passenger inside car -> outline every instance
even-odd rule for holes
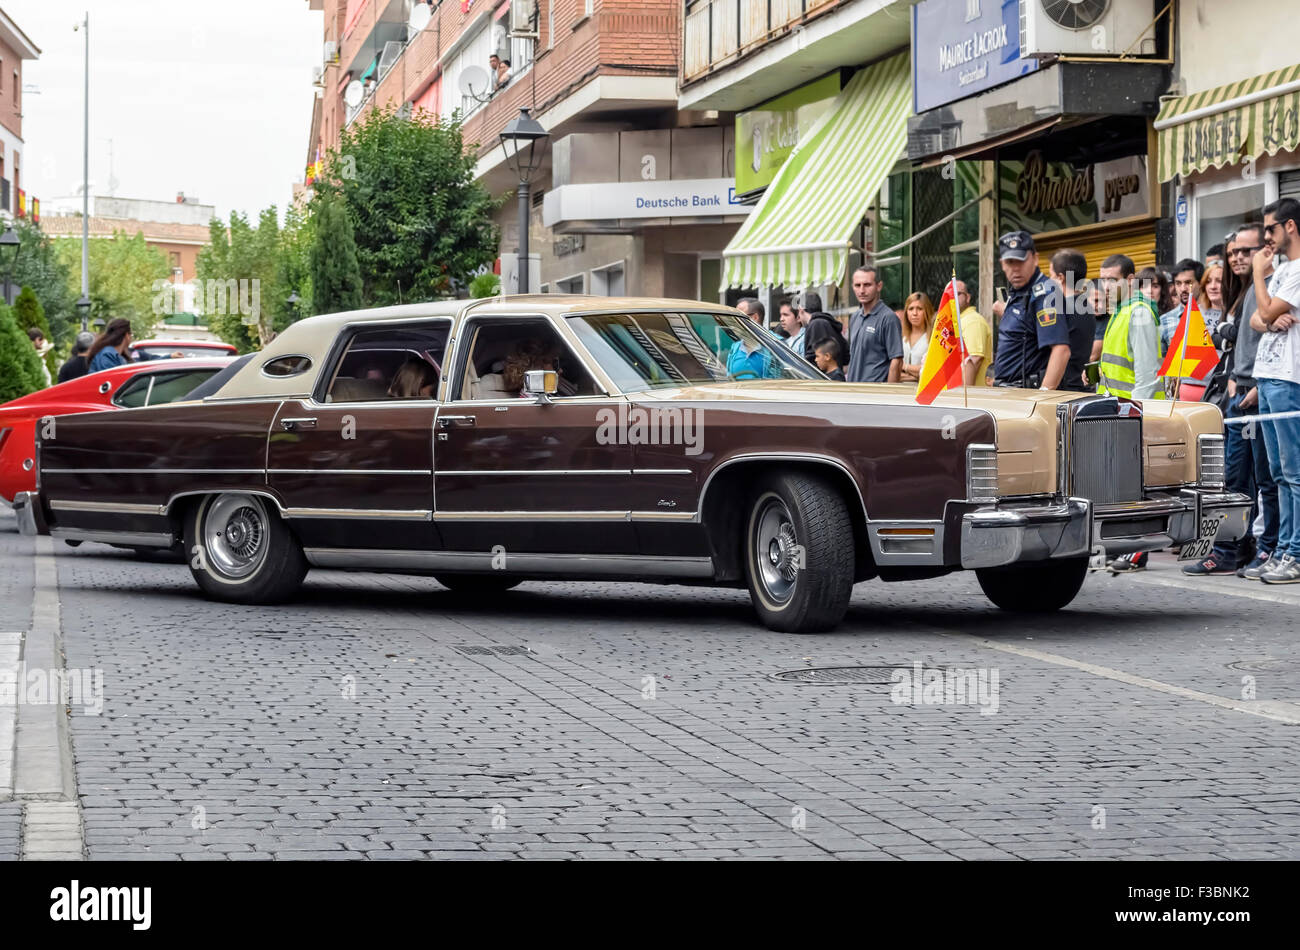
[[[439,378],[433,367],[427,361],[414,357],[410,357],[404,361],[397,371],[387,392],[388,397],[399,399],[432,399],[435,395]]]

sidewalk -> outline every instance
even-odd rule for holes
[[[1147,570],[1130,575],[1113,575],[1115,584],[1127,580],[1138,583],[1169,588],[1177,588],[1201,594],[1211,593],[1223,596],[1233,596],[1300,607],[1300,584],[1284,585],[1268,585],[1258,581],[1250,581],[1231,575],[1207,576],[1190,576],[1182,573],[1182,563],[1171,552],[1164,551],[1151,554]],[[1106,572],[1095,572],[1098,577]]]

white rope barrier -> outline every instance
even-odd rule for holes
[[[1223,419],[1225,425],[1244,424],[1248,422],[1257,422],[1300,417],[1300,410],[1292,411],[1242,416]]]

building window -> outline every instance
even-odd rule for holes
[[[624,261],[619,262],[591,270],[591,291],[593,295],[619,297],[625,296],[625,280]]]
[[[585,275],[578,274],[571,277],[562,279],[555,281],[556,292],[562,294],[585,294]]]
[[[181,269],[181,256],[179,251],[170,251],[169,256],[170,266],[174,269]]]
[[[13,88],[12,90],[13,100],[15,107],[19,106],[20,100],[20,90],[21,84],[18,70],[13,70]]]

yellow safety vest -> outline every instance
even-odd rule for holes
[[[1134,310],[1140,306],[1154,315],[1152,304],[1140,295],[1135,295],[1109,320],[1103,341],[1103,349],[1099,365],[1100,383],[1098,391],[1131,399],[1136,380],[1135,369],[1130,343],[1129,332]],[[1159,333],[1153,317],[1149,326],[1155,338],[1156,353],[1159,353]],[[1158,384],[1152,399],[1165,399],[1163,390]]]

